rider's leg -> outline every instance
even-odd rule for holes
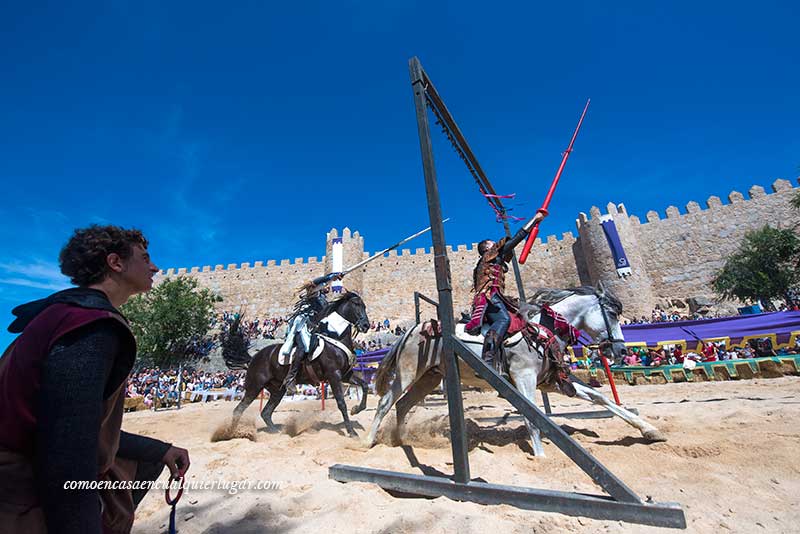
[[[492,305],[492,309],[489,316],[491,323],[490,330],[495,330],[501,341],[504,339],[511,323],[511,317],[503,301],[499,295],[497,293],[491,297],[490,301]]]
[[[289,372],[283,382],[283,386],[288,394],[294,394],[297,376],[303,360],[305,356],[305,352],[302,350],[301,345],[298,344],[297,352],[295,358],[292,360]]]
[[[287,393],[294,394],[297,376],[303,360],[306,356],[308,347],[307,348],[306,340],[302,334],[304,332],[297,332],[295,344],[297,348],[295,358],[292,360],[289,372],[284,380],[283,385],[286,389]]]
[[[483,359],[494,363],[499,374],[507,377],[506,366],[502,360],[503,352],[503,347],[502,345],[511,322],[510,315],[504,303],[498,294],[494,294],[490,300],[487,312],[490,323],[490,327],[485,338],[483,350]]]
[[[293,348],[296,334],[299,327],[303,326],[303,321],[301,316],[297,316],[292,319],[289,325],[285,341],[280,350],[280,354],[284,356],[289,356]]]

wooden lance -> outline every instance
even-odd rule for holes
[[[431,226],[424,229],[408,237],[393,245],[350,267],[343,272],[342,275],[343,276],[359,268],[373,260],[384,255],[385,253],[395,249],[427,232],[431,230]],[[448,217],[441,222],[444,223],[450,220]]]
[[[586,104],[570,142],[568,147],[563,154],[561,163],[554,178],[546,197],[541,208],[537,211],[547,214],[547,210],[551,201],[556,188],[567,161],[573,149],[573,146],[587,111],[590,103],[590,98]],[[532,228],[519,258],[519,263],[524,264],[529,254],[531,248],[538,234],[539,228],[538,222]]]

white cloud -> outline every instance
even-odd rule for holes
[[[70,283],[54,283],[40,282],[33,280],[21,278],[0,278],[0,284],[20,286],[43,289],[60,290],[70,287]]]
[[[56,264],[39,260],[35,260],[26,262],[17,260],[0,264],[0,284],[55,290],[64,289],[70,286],[68,278],[63,275]]]

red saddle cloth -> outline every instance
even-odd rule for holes
[[[575,328],[561,315],[556,312],[548,305],[544,305],[541,310],[541,315],[551,318],[553,322],[552,332],[570,345],[575,345],[581,334],[580,330]]]
[[[473,303],[473,310],[471,319],[465,326],[465,331],[472,335],[479,335],[481,327],[484,323],[486,307],[488,303],[488,297],[484,294],[479,294],[475,296]],[[516,304],[512,302],[502,294],[499,294],[509,313],[511,321],[507,334],[509,336],[513,335],[525,329],[527,325],[527,321],[520,313]]]

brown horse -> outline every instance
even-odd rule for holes
[[[320,379],[330,384],[337,404],[343,416],[346,429],[350,436],[357,436],[348,415],[342,385],[343,381],[362,387],[361,403],[352,410],[353,415],[365,409],[368,390],[367,384],[353,373],[354,351],[352,336],[353,325],[361,332],[366,332],[369,328],[369,323],[364,302],[356,292],[347,292],[340,298],[329,304],[320,314],[320,333],[325,337],[317,337],[317,343],[323,345],[321,354],[309,362],[310,354],[299,372],[297,379],[298,384],[318,384]],[[261,415],[267,426],[268,431],[273,432],[278,430],[272,419],[272,414],[286,393],[283,381],[289,370],[289,365],[279,363],[280,343],[266,347],[253,356],[248,367],[245,382],[245,396],[234,410],[233,427],[237,424],[244,411],[258,396],[265,387],[270,392],[269,400],[262,410]],[[341,334],[326,332],[324,326],[334,317],[340,324],[342,319],[348,324]],[[329,341],[331,338],[339,343]]]

